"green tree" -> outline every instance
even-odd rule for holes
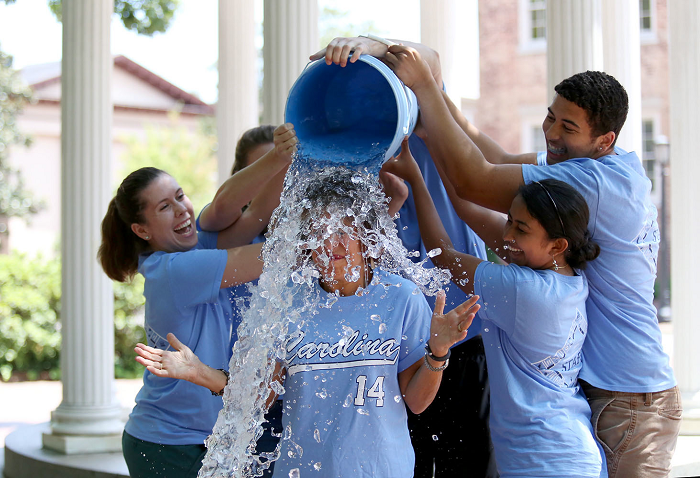
[[[121,158],[123,166],[119,176],[120,180],[133,171],[142,167],[151,166],[164,170],[173,176],[190,198],[195,207],[195,214],[212,199],[216,190],[217,165],[215,152],[216,144],[216,133],[212,120],[202,120],[197,131],[193,133],[180,123],[178,113],[172,112],[170,119],[170,127],[165,128],[147,127],[145,139],[135,136],[121,138],[127,147]]]
[[[60,359],[61,341],[60,324],[61,302],[61,258],[31,257],[15,252],[7,255],[0,255],[0,377],[2,381],[22,379],[60,379]],[[115,370],[116,378],[134,378],[143,374],[143,367],[135,362],[133,348],[135,344],[146,340],[143,324],[143,309],[145,301],[143,294],[143,276],[137,275],[131,283],[115,283],[114,294]]]
[[[119,17],[126,28],[135,31],[140,34],[151,36],[155,33],[163,33],[169,28],[175,12],[179,6],[181,0],[115,0],[114,5],[114,11]],[[49,7],[60,22],[62,15],[62,0],[49,0]]]
[[[30,215],[39,211],[42,205],[36,201],[25,187],[19,170],[11,166],[9,162],[10,148],[15,145],[30,146],[31,140],[19,131],[16,119],[23,109],[32,99],[32,91],[23,81],[18,72],[12,68],[13,57],[0,50],[0,249],[4,249],[4,244],[9,233],[8,224],[9,217],[21,217],[26,218]]]
[[[161,33],[166,31],[170,27],[174,14],[178,8],[181,0],[114,0],[114,11],[120,18],[126,28],[135,31],[140,34],[151,36],[155,33]],[[58,20],[61,21],[62,15],[62,0],[49,0],[49,7]],[[0,0],[7,4],[11,4],[16,2],[16,0]]]
[[[351,37],[363,34],[371,33],[375,34],[379,33],[373,21],[366,21],[360,24],[347,23],[346,19],[348,12],[330,7],[324,7],[319,16],[320,32],[320,44],[319,48],[324,48],[333,38],[340,37]]]

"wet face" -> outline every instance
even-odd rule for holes
[[[594,136],[588,121],[588,115],[584,109],[556,94],[553,102],[548,109],[548,113],[543,123],[543,130],[547,144],[547,160],[550,165],[574,158],[591,158],[596,159],[612,152],[612,141],[615,137],[614,133],[610,132],[600,136]]]
[[[521,195],[517,195],[514,199],[510,208],[503,236],[510,254],[510,262],[521,266],[525,266],[534,269],[548,269],[553,265],[552,252],[555,247],[555,241],[549,238],[548,234],[539,222],[531,216]]]
[[[144,224],[132,224],[132,229],[138,236],[147,241],[153,251],[180,252],[190,250],[197,244],[197,238],[193,208],[190,201],[174,178],[166,174],[162,174],[152,182],[142,193],[142,199],[145,205],[142,212],[144,219]]]
[[[350,218],[345,218],[342,223],[330,236],[325,238],[322,245],[312,251],[312,258],[322,277],[321,281],[323,285],[330,287],[330,289],[343,291],[349,287],[353,288],[363,284],[365,277],[365,262],[363,258],[363,247]],[[324,237],[328,235],[326,225],[323,229],[325,233],[316,236]],[[354,275],[353,271],[358,271]]]

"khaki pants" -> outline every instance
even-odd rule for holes
[[[594,387],[584,381],[580,381],[592,411],[591,422],[597,438],[605,451],[609,478],[652,478],[668,476],[671,470],[671,462],[680,428],[682,409],[680,394],[678,387],[659,392],[647,393],[632,393],[608,391]]]

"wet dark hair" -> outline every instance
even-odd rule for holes
[[[555,92],[566,100],[572,102],[586,111],[588,118],[588,122],[594,136],[600,136],[611,131],[615,132],[615,143],[625,122],[628,112],[628,96],[623,86],[613,77],[603,72],[595,71],[586,71],[572,76],[559,83],[555,88]]]
[[[588,206],[581,194],[568,184],[558,180],[548,179],[535,182],[520,187],[519,192],[523,199],[530,215],[542,225],[550,239],[565,238],[569,245],[563,256],[571,267],[579,269],[585,269],[587,262],[595,259],[600,254],[600,247],[593,240],[588,230],[589,212]]]
[[[112,279],[121,282],[129,280],[136,274],[138,267],[138,257],[140,253],[149,250],[149,244],[134,233],[131,228],[132,223],[144,223],[142,212],[145,205],[141,193],[157,178],[168,173],[159,169],[151,167],[144,167],[129,174],[121,183],[114,198],[110,201],[107,212],[101,224],[102,234],[102,239],[97,256],[105,273]]]
[[[311,202],[311,207],[303,212],[301,217],[303,222],[309,223],[313,220],[312,211],[326,211],[332,206],[338,206],[344,209],[352,209],[357,207],[358,199],[365,199],[370,197],[371,192],[364,181],[352,181],[355,174],[349,171],[335,174],[322,179],[310,182],[304,192],[304,197]],[[377,212],[373,207],[362,211],[363,217],[362,227],[369,230],[376,229],[379,224],[379,218]]]
[[[231,172],[232,175],[244,168],[247,164],[247,157],[250,151],[257,146],[264,144],[273,143],[273,138],[275,127],[271,125],[262,125],[250,129],[243,133],[237,143],[235,153],[235,157]]]

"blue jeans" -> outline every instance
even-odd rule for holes
[[[682,409],[680,394],[678,387],[658,392],[648,393],[633,393],[609,391],[597,388],[584,381],[579,381],[587,397],[592,412],[591,421],[597,439],[605,451],[607,462],[609,478],[651,478],[668,476],[671,470],[671,462],[680,428]]]

